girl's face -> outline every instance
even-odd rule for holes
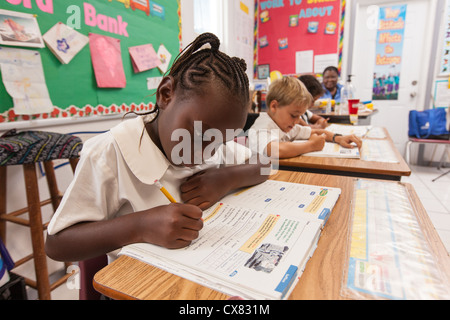
[[[300,116],[304,114],[306,110],[306,106],[301,106],[297,104],[293,103],[289,105],[283,106],[279,105],[278,101],[274,100],[270,102],[269,110],[269,114],[274,121],[283,132],[289,132],[295,125],[299,123]]]
[[[329,90],[335,88],[337,85],[338,79],[338,75],[335,71],[331,70],[328,70],[324,73],[323,78],[323,83],[326,89],[327,88]]]
[[[161,150],[172,164],[178,165],[191,166],[199,164],[214,153],[214,148],[229,140],[234,139],[226,129],[236,130],[244,126],[247,115],[247,109],[236,99],[229,96],[223,88],[218,88],[212,83],[206,88],[203,95],[192,94],[181,98],[178,93],[180,89],[173,90],[173,78],[167,77],[161,88],[161,93],[157,95],[158,106],[162,109],[156,121]]]

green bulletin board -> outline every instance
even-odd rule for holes
[[[94,33],[119,39],[120,43],[123,66],[126,78],[126,86],[122,88],[98,88],[91,60],[89,43],[67,64],[62,64],[48,48],[32,48],[16,47],[20,49],[36,50],[40,52],[45,78],[51,100],[54,106],[53,111],[47,114],[15,115],[12,97],[6,92],[4,84],[0,81],[0,123],[33,119],[41,119],[76,116],[81,117],[95,115],[118,114],[132,110],[143,111],[151,109],[155,101],[154,91],[147,88],[147,78],[162,77],[162,73],[157,67],[140,73],[134,73],[128,48],[151,43],[156,52],[162,43],[171,55],[170,66],[180,50],[180,36],[181,38],[179,0],[157,0],[158,2],[147,0],[0,0],[0,9],[35,14],[42,36],[59,21],[86,35]],[[121,35],[103,30],[97,26],[89,26],[86,19],[92,18],[92,13],[84,10],[94,7],[97,20],[103,16],[122,22]]]

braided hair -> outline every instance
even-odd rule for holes
[[[168,75],[173,77],[175,84],[175,89],[178,85],[182,89],[180,94],[188,96],[189,92],[197,94],[204,94],[204,88],[203,84],[207,84],[217,80],[229,91],[231,97],[238,97],[242,102],[242,107],[246,107],[250,104],[249,85],[249,81],[246,72],[246,64],[243,59],[236,57],[230,57],[219,50],[220,40],[213,33],[203,33],[192,42],[176,57]],[[153,109],[145,113],[130,112],[139,115],[157,114],[148,122],[151,122],[156,119],[159,113],[159,108],[156,103]],[[201,48],[206,44],[210,43],[210,48]]]
[[[246,64],[244,60],[236,57],[232,58],[219,50],[220,42],[216,35],[210,33],[204,33],[199,36],[181,52],[172,66],[169,74],[182,89],[200,94],[202,93],[202,84],[209,83],[217,79],[228,90],[233,97],[239,97],[246,107],[250,102],[249,89],[249,81],[246,72]],[[201,49],[204,45],[210,43],[210,48]]]

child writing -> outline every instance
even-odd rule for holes
[[[169,248],[182,248],[197,238],[203,225],[202,210],[212,205],[232,190],[262,182],[268,177],[260,174],[262,165],[245,163],[234,165],[221,165],[224,153],[234,151],[236,155],[250,150],[237,144],[231,148],[226,140],[226,130],[242,128],[246,120],[249,102],[249,85],[243,60],[230,57],[219,51],[220,42],[215,35],[206,32],[193,41],[179,56],[156,90],[156,104],[152,113],[124,121],[107,132],[89,139],[84,145],[75,175],[49,225],[46,243],[46,251],[49,257],[62,261],[78,261],[108,253],[114,259],[114,250],[131,243],[146,242]],[[158,186],[160,182],[178,202],[170,203]],[[208,132],[215,132],[214,139],[202,139],[198,147],[198,139],[206,136]],[[212,144],[217,146],[211,158],[205,156],[207,149],[212,150]],[[208,43],[211,48],[201,48]],[[199,152],[202,162],[198,164]]]
[[[320,98],[324,94],[324,90],[321,84],[314,75],[303,75],[298,77],[298,78],[305,86],[313,98],[313,102],[310,107],[312,107],[315,101]],[[315,114],[308,110],[307,109],[300,119],[299,124],[303,126],[310,126],[313,128],[321,129],[325,129],[328,125],[328,119]]]
[[[268,108],[267,113],[261,113],[249,130],[249,147],[253,150],[264,154],[273,158],[287,158],[294,157],[309,152],[322,150],[326,141],[337,143],[344,147],[353,148],[352,143],[355,143],[357,147],[361,148],[361,140],[353,135],[344,136],[327,131],[323,129],[313,129],[308,126],[303,126],[299,125],[299,121],[300,117],[312,103],[313,99],[303,83],[295,77],[284,77],[275,81],[270,85],[266,100]],[[304,143],[294,143],[293,140],[309,140]]]

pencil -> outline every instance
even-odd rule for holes
[[[158,187],[171,203],[175,203],[177,202],[173,197],[163,186],[158,180],[155,180],[154,184]]]

